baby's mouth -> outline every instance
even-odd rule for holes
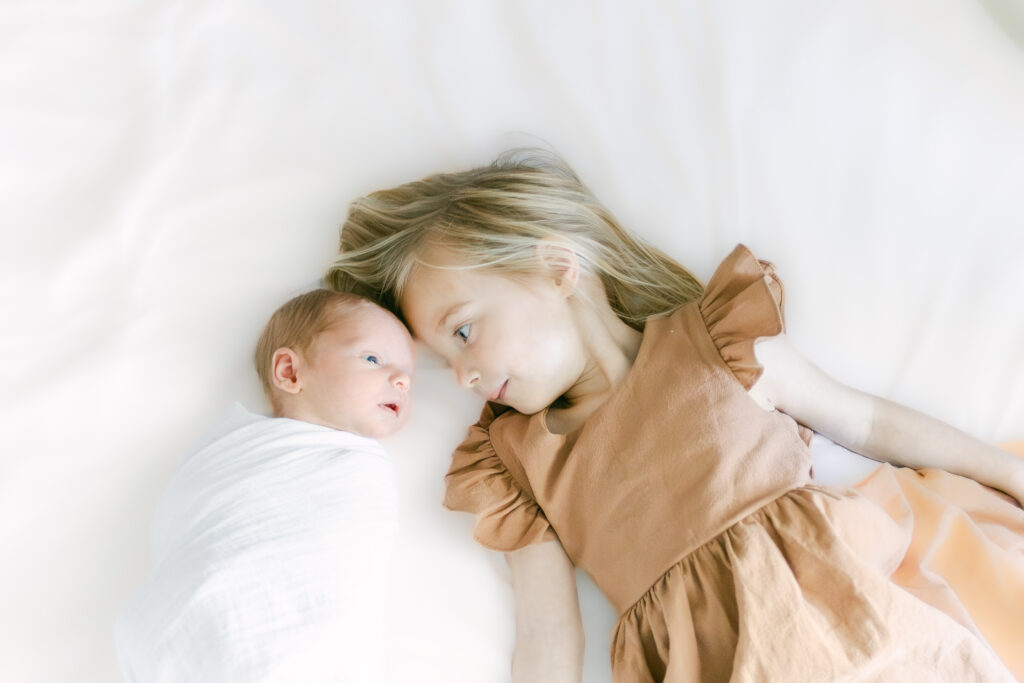
[[[392,403],[385,403],[379,404],[379,406],[391,412],[396,416],[398,416],[400,411],[400,406],[396,403]]]

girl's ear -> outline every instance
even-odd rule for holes
[[[567,295],[572,294],[576,289],[580,274],[579,256],[569,243],[555,238],[545,238],[540,241],[536,248],[538,258],[546,268],[555,285]]]
[[[281,390],[291,394],[298,394],[301,389],[301,356],[291,348],[283,347],[274,351],[272,358],[271,377],[273,385]]]

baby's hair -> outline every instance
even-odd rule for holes
[[[275,413],[280,410],[272,382],[272,356],[277,349],[286,347],[304,355],[319,335],[340,321],[348,314],[364,306],[375,305],[368,298],[352,293],[344,293],[321,288],[294,297],[277,309],[271,316],[258,340],[254,356],[255,367],[264,391],[274,408]]]
[[[670,312],[699,296],[704,287],[686,268],[622,228],[561,158],[543,149],[520,149],[503,153],[492,165],[462,172],[438,174],[388,190],[379,191],[353,201],[341,230],[340,252],[325,275],[326,284],[334,290],[355,292],[374,299],[400,316],[399,304],[410,274],[427,245],[441,245],[457,256],[457,265],[448,268],[485,269],[516,277],[542,272],[544,267],[536,255],[536,247],[544,238],[568,241],[578,255],[582,267],[599,276],[613,310],[624,321],[639,330],[652,315]]]

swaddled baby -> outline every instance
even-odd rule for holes
[[[411,337],[397,317],[355,295],[316,290],[292,299],[273,314],[259,341],[255,357],[257,371],[276,416],[262,417],[237,406],[200,449],[186,460],[165,491],[157,510],[152,537],[153,574],[118,617],[116,636],[121,669],[127,681],[217,681],[378,681],[386,678],[383,646],[388,593],[387,576],[397,512],[391,462],[375,439],[395,433],[406,421],[415,354]]]

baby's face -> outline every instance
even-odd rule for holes
[[[404,326],[390,313],[376,306],[366,305],[344,315],[343,319],[317,337],[305,355],[306,368],[302,392],[307,411],[322,425],[372,438],[386,437],[399,430],[406,423],[415,353],[412,339]]]

